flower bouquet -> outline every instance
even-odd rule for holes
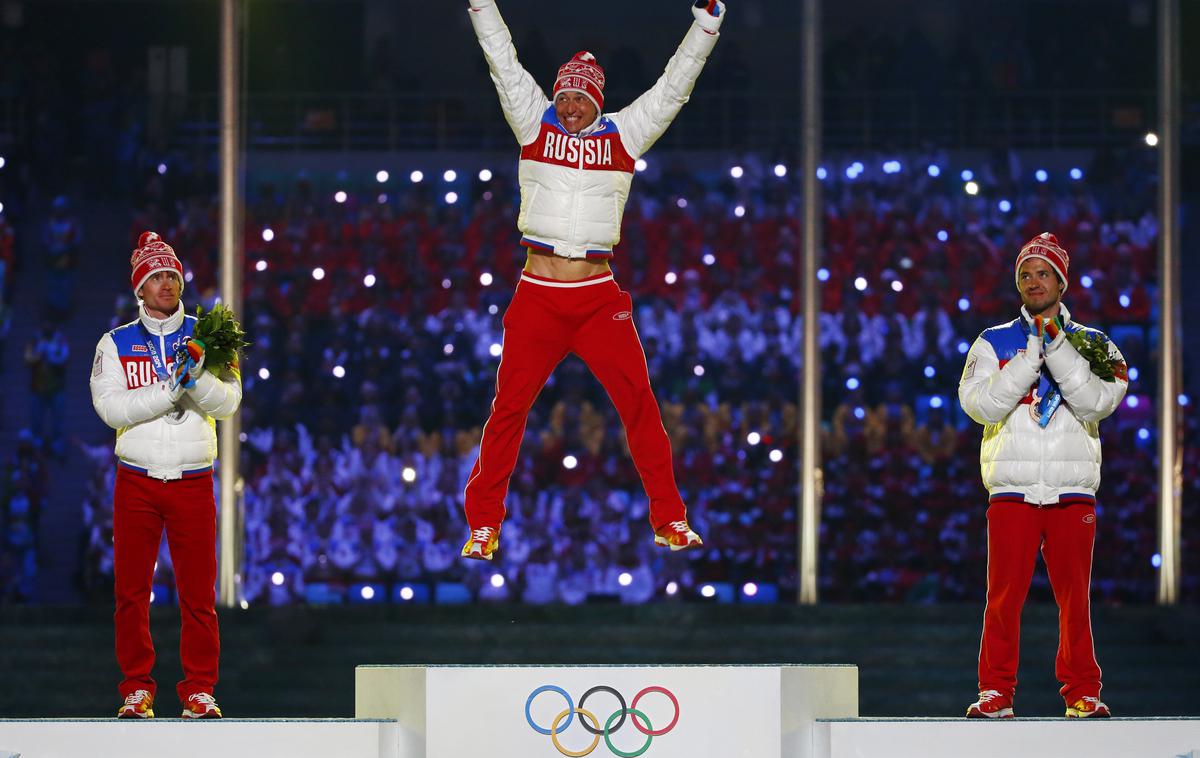
[[[1060,331],[1065,331],[1065,337],[1080,355],[1088,361],[1092,373],[1104,381],[1112,382],[1119,378],[1127,381],[1127,366],[1125,362],[1111,357],[1109,340],[1101,333],[1084,330],[1066,331],[1060,316],[1043,320],[1039,316],[1035,320],[1039,329],[1044,325],[1044,332],[1049,340],[1056,339]]]
[[[235,315],[230,307],[218,302],[212,309],[206,312],[198,305],[196,310],[197,322],[191,338],[185,348],[193,361],[198,360],[200,355],[205,355],[205,368],[216,374],[227,368],[237,371],[241,350],[253,343],[246,340],[246,335]]]

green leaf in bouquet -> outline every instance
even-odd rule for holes
[[[1122,362],[1110,357],[1108,340],[1101,334],[1097,332],[1089,332],[1081,330],[1067,332],[1066,337],[1079,354],[1087,360],[1093,373],[1104,381],[1114,382],[1118,371],[1122,370]]]
[[[192,338],[204,346],[206,358],[205,365],[215,371],[229,366],[238,359],[243,349],[251,344],[232,310],[222,303],[218,303],[206,313],[198,304],[196,311],[198,321],[193,331]]]

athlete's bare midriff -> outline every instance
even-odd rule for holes
[[[591,261],[584,259],[573,259],[529,251],[527,255],[527,260],[524,271],[533,275],[562,281],[576,281],[612,271],[607,260]]]

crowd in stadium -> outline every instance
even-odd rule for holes
[[[645,499],[611,403],[580,361],[567,358],[533,408],[512,485],[498,562],[482,565],[457,558],[467,531],[460,504],[491,396],[501,336],[500,319],[524,259],[515,239],[511,177],[486,173],[447,183],[444,177],[404,177],[350,190],[304,180],[285,188],[262,184],[247,210],[245,322],[255,344],[244,361],[245,595],[250,603],[500,599],[534,602],[641,601],[665,595],[758,601],[793,597],[796,585],[797,409],[802,323],[798,298],[798,185],[793,171],[748,157],[706,176],[672,165],[653,167],[635,182],[614,267],[619,284],[635,295],[636,320],[676,458],[676,475],[705,550],[673,556],[653,547]],[[1109,331],[1130,362],[1132,385],[1126,406],[1102,426],[1106,455],[1094,584],[1098,601],[1146,601],[1154,594],[1155,523],[1152,352],[1155,222],[1143,173],[1106,176],[1098,163],[1043,182],[1014,168],[1015,159],[967,168],[930,154],[870,168],[828,169],[819,343],[823,359],[821,592],[824,599],[926,602],[981,599],[986,561],[978,428],[959,412],[955,390],[966,348],[983,327],[1011,318],[1020,304],[1011,279],[1014,253],[1031,234],[1053,229],[1073,256],[1067,303],[1077,320]],[[188,302],[211,299],[215,284],[215,208],[204,198],[166,193],[148,198],[130,229],[160,228],[189,267]],[[97,447],[85,573],[92,589],[103,588],[111,568],[111,452]],[[163,552],[158,583],[169,593],[169,557]],[[1188,451],[1189,483],[1200,475],[1196,452]],[[966,180],[988,188],[971,195]]]

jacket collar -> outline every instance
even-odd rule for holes
[[[1073,323],[1070,312],[1064,303],[1060,302],[1060,313],[1064,324]],[[1033,324],[1033,318],[1024,305],[1022,305],[1020,310],[1022,320],[1028,324]]]
[[[185,311],[181,300],[175,313],[165,319],[158,319],[151,316],[145,310],[144,303],[139,303],[139,320],[152,335],[167,335],[179,330],[183,323],[185,316]]]

